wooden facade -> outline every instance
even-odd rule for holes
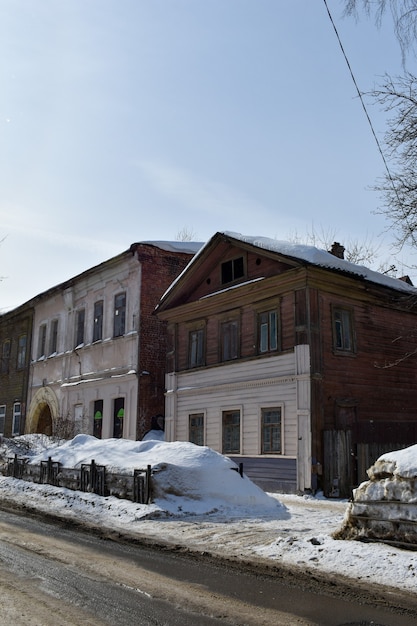
[[[351,488],[366,478],[366,465],[379,450],[416,443],[415,417],[417,402],[416,368],[417,344],[416,289],[399,279],[389,278],[353,265],[324,251],[227,233],[216,233],[163,297],[157,309],[158,316],[169,323],[168,369],[165,412],[168,440],[193,440],[197,422],[201,431],[199,441],[244,463],[244,471],[269,490],[301,491],[323,487],[326,495],[349,496]],[[235,443],[231,448],[227,440],[229,431],[235,433]],[[234,432],[226,421],[231,415],[235,421]],[[273,436],[273,445],[265,445],[264,438]]]

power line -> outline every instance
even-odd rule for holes
[[[403,205],[398,194],[396,187],[383,151],[375,131],[370,117],[363,99],[362,93],[359,88],[349,61],[340,38],[339,34],[333,19],[326,0],[323,0],[331,23],[337,38],[339,45],[348,68],[353,82],[358,95],[372,133],[386,170],[390,182],[399,204]]]

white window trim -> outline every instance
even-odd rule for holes
[[[270,402],[268,403],[263,403],[258,405],[258,455],[264,457],[280,457],[285,456],[285,443],[284,430],[285,416],[285,407],[284,403],[280,402]],[[281,453],[270,453],[266,454],[262,452],[262,410],[267,409],[272,409],[277,408],[281,409]]]

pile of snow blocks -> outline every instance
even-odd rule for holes
[[[335,539],[355,539],[365,541],[380,541],[407,548],[417,550],[417,472],[414,467],[416,463],[404,462],[408,451],[417,452],[417,446],[392,453],[387,453],[380,457],[368,471],[369,481],[363,482],[358,488],[353,491],[353,498],[348,506],[341,529],[334,534]]]

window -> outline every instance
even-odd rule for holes
[[[27,335],[21,335],[18,340],[17,366],[18,369],[21,369],[25,367],[26,363],[27,337]]]
[[[117,398],[114,400],[113,411],[113,438],[123,438],[124,409],[124,398]]]
[[[84,420],[84,416],[83,405],[81,404],[76,404],[78,405],[74,405],[74,434],[76,435],[82,433],[83,433]]]
[[[4,433],[5,424],[6,410],[6,405],[1,405],[0,408],[0,435],[3,435]]]
[[[102,340],[103,320],[103,300],[94,303],[94,309],[93,332],[93,342]]]
[[[94,403],[93,427],[93,435],[101,440],[102,434],[103,410],[103,400],[96,400]]]
[[[20,433],[21,421],[21,404],[19,403],[14,403],[13,408],[13,416],[12,435],[19,435]]]
[[[45,356],[46,342],[46,324],[42,324],[39,329],[38,342],[38,349],[37,358],[41,358]]]
[[[266,408],[261,410],[261,426],[262,448],[262,454],[282,454],[281,427],[281,407],[276,408]]]
[[[126,294],[122,293],[115,296],[114,305],[114,337],[123,336],[125,332],[126,316]]]
[[[240,410],[233,410],[231,411],[224,411],[222,416],[223,428],[223,441],[222,450],[223,454],[240,454]]]
[[[258,314],[258,349],[259,353],[263,353],[278,350],[278,314],[276,310],[269,311]]]
[[[3,342],[2,349],[1,371],[1,373],[5,373],[5,374],[9,373],[9,366],[11,350],[11,341],[8,339]]]
[[[336,351],[354,353],[353,323],[352,312],[350,309],[334,308],[333,311],[333,324],[334,348]]]
[[[236,359],[239,357],[240,347],[239,324],[238,320],[229,320],[221,324],[221,360],[226,361]]]
[[[51,322],[50,339],[49,354],[51,355],[56,353],[57,351],[58,325],[58,320],[56,319]]]
[[[81,309],[77,311],[76,322],[76,330],[75,343],[75,347],[82,345],[84,342],[85,315],[85,309]]]
[[[204,414],[202,413],[189,414],[189,440],[190,442],[200,446],[204,445]]]
[[[243,257],[239,257],[225,262],[221,264],[221,280],[222,284],[232,282],[244,276],[244,261]]]
[[[205,355],[205,328],[199,328],[189,332],[189,367],[192,368],[202,366],[204,365]]]

